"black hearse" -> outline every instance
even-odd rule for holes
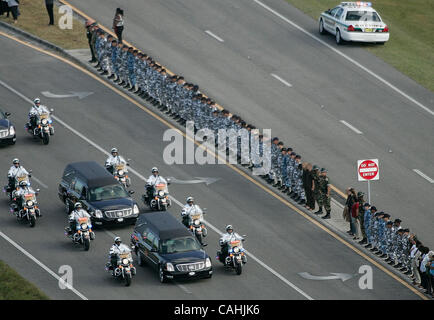
[[[68,214],[74,209],[74,204],[79,200],[82,204],[84,209],[86,209],[92,217],[92,223],[97,226],[112,224],[134,224],[139,214],[139,208],[137,204],[131,197],[132,191],[128,192],[105,168],[96,162],[91,161],[80,162],[72,163],[66,166],[58,190],[58,195],[61,201],[65,203],[65,209]]]
[[[200,244],[197,240],[187,228],[173,216],[168,211],[160,212],[143,213],[138,217],[131,239],[131,243],[138,258],[138,263],[141,267],[146,263],[158,272],[160,282],[164,282],[168,279],[211,278],[213,272],[210,258],[202,248]]]
[[[3,112],[0,108],[0,144],[7,144],[11,145],[15,144],[16,140],[16,136],[15,129],[11,122],[8,118],[11,114],[8,112]]]

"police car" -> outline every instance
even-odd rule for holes
[[[371,2],[343,2],[335,8],[323,12],[319,18],[319,30],[320,34],[325,34],[328,32],[335,35],[337,45],[346,41],[365,42],[372,42],[382,44],[389,40],[389,28],[382,20],[379,14],[372,7]]]

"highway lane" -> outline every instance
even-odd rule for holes
[[[125,38],[145,51],[173,71],[200,85],[204,91],[224,106],[260,127],[273,128],[273,133],[301,153],[305,159],[327,167],[333,183],[342,189],[351,185],[366,192],[366,184],[356,182],[356,160],[364,158],[380,158],[381,180],[372,184],[372,200],[376,206],[398,217],[428,245],[434,245],[430,231],[434,226],[434,222],[429,215],[431,208],[428,199],[434,185],[413,171],[417,169],[434,178],[433,117],[392,89],[315,40],[302,33],[252,0],[245,0],[235,3],[228,1],[168,1],[130,2],[124,7],[126,16]],[[338,47],[343,52],[432,109],[434,100],[433,94],[415,83],[357,45]],[[107,25],[111,25],[112,10],[117,6],[116,1],[94,1],[85,3],[74,0],[70,3]],[[316,23],[282,0],[262,1],[318,37]],[[359,135],[341,123],[343,119],[364,134]],[[333,36],[320,38],[334,47]],[[293,86],[289,87],[270,74],[275,74]],[[204,32],[209,31],[223,39],[223,43]]]
[[[132,159],[132,167],[146,176],[152,166],[158,165],[162,174],[182,179],[211,176],[222,179],[207,187],[200,185],[174,185],[170,188],[172,196],[181,201],[188,195],[194,195],[200,205],[208,208],[207,220],[221,230],[230,222],[240,234],[247,234],[246,248],[289,281],[315,299],[411,299],[418,298],[415,294],[374,266],[374,290],[359,290],[357,280],[320,282],[308,281],[298,276],[299,271],[317,274],[332,272],[355,273],[361,265],[369,264],[366,260],[277,200],[226,166],[164,165],[162,155],[165,145],[161,141],[166,126],[94,79],[59,61],[2,37],[2,47],[7,48],[0,53],[0,67],[8,77],[0,76],[1,81],[28,97],[38,96],[41,91],[62,92],[87,90],[95,93],[85,99],[43,99],[44,103],[55,109],[55,115],[98,145],[107,150],[116,145],[125,157]],[[68,162],[86,159],[104,162],[105,155],[72,132],[56,123],[56,134],[47,147],[19,132],[17,145],[11,148],[4,148],[0,154],[0,166],[8,169],[12,157],[18,157],[49,189],[41,191],[39,199],[44,215],[34,230],[19,224],[7,212],[7,203],[3,202],[0,229],[53,270],[65,264],[74,268],[74,287],[89,299],[210,299],[306,299],[259,264],[250,259],[241,278],[224,271],[216,262],[214,279],[164,286],[159,285],[156,275],[145,269],[140,269],[132,287],[127,289],[116,283],[103,271],[112,237],[110,233],[99,230],[90,252],[82,252],[73,246],[62,232],[67,220],[57,196],[57,186],[63,170]],[[18,128],[23,128],[30,104],[0,85],[0,94],[13,110],[13,120]],[[213,260],[219,236],[210,230],[207,251]],[[109,229],[128,242],[132,227]],[[133,189],[137,191],[134,198],[139,199],[144,183],[133,175]],[[28,275],[37,270],[30,263],[26,269]],[[0,259],[16,261],[14,256],[5,257],[0,253]],[[48,285],[35,279],[36,284],[43,289]],[[177,216],[180,208],[175,205],[172,211]]]

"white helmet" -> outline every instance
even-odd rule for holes
[[[34,100],[34,104],[40,104],[41,102],[40,98],[35,98]]]
[[[159,172],[157,167],[153,167],[152,169],[152,173],[157,172]]]
[[[194,198],[190,196],[188,197],[187,197],[186,201],[187,203],[195,201],[194,200]]]
[[[18,158],[14,158],[16,159],[13,159],[13,164],[19,164],[20,162]]]
[[[117,236],[114,238],[114,242],[117,243],[117,242],[121,243],[122,242],[120,237]]]
[[[82,208],[82,204],[80,202],[76,202],[78,203],[75,203],[74,207],[75,209]]]
[[[118,153],[118,149],[116,148],[112,148],[111,151],[111,153]]]
[[[227,225],[226,228],[226,232],[229,230],[233,230],[233,229],[232,225]]]

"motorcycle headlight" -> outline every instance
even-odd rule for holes
[[[28,200],[26,203],[26,205],[30,207],[33,206],[34,202],[32,200]]]
[[[119,170],[118,173],[121,177],[122,176],[124,175],[124,171],[123,170]]]
[[[9,135],[15,135],[15,128],[12,126],[10,126],[9,131]]]
[[[241,250],[237,247],[236,247],[232,250],[236,253],[237,253]]]
[[[100,210],[95,210],[95,217],[98,218],[102,218],[103,216],[102,211]]]
[[[198,226],[200,223],[201,222],[197,219],[195,220],[194,221],[194,225]]]
[[[205,266],[206,268],[210,268],[211,267],[211,263],[210,258],[206,258],[205,262]]]
[[[174,266],[170,263],[166,263],[166,270],[172,272],[174,272]]]
[[[86,228],[87,230],[87,225],[88,224],[85,223],[81,224],[81,229],[85,230]]]
[[[128,265],[129,263],[129,259],[124,258],[122,261],[122,264]]]
[[[135,204],[133,207],[133,213],[135,214],[139,214],[139,209],[137,205]]]
[[[47,119],[42,119],[41,123],[44,125],[46,125],[48,123]]]
[[[159,196],[162,197],[163,197],[165,193],[164,192],[163,190],[160,190],[158,193]]]

